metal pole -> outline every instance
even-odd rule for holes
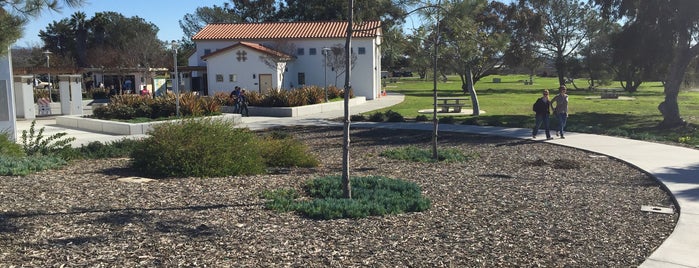
[[[327,55],[329,48],[325,47],[321,49],[323,50],[322,51],[324,56],[324,80],[325,98],[325,102],[329,102],[328,97],[327,78]]]
[[[177,42],[173,40],[171,44],[174,51],[173,56],[174,54],[174,71],[173,88],[175,92],[176,98],[176,116],[180,118],[180,114],[179,87],[178,67],[177,64],[177,54],[178,44]]]
[[[47,61],[47,69],[49,88],[49,98],[51,102],[53,102],[52,95],[52,85],[50,71],[50,57],[49,55],[53,52],[51,52],[47,50],[44,52],[42,52],[46,55]]]

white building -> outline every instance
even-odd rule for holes
[[[196,50],[188,59],[189,66],[184,68],[191,70],[192,87],[206,88],[209,96],[219,92],[231,92],[236,85],[251,91],[264,92],[271,89],[286,89],[297,88],[304,85],[334,85],[340,88],[344,87],[344,50],[347,22],[337,21],[324,22],[288,22],[225,24],[211,24],[206,26],[192,38],[196,45]],[[381,37],[381,23],[377,20],[355,25],[352,43],[352,79],[351,84],[355,95],[373,99],[379,96],[381,88],[381,55],[380,51]]]

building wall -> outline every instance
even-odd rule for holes
[[[334,85],[340,88],[344,87],[345,73],[337,73],[329,68],[325,68],[323,51],[324,47],[344,46],[346,40],[339,38],[336,39],[319,39],[284,41],[256,40],[241,40],[249,42],[259,43],[269,47],[277,47],[279,51],[285,52],[296,57],[292,61],[288,62],[285,67],[280,69],[285,71],[273,77],[274,83],[279,89],[288,89],[302,86],[299,82],[299,73],[305,77],[305,85],[311,85],[324,86],[326,81],[328,85]],[[379,96],[381,88],[380,77],[381,69],[380,60],[379,37],[375,38],[354,38],[352,44],[353,53],[357,55],[357,59],[352,68],[352,87],[356,96],[365,96],[368,100]],[[232,86],[214,82],[217,74],[227,74],[229,71],[220,71],[220,68],[232,68],[230,64],[225,64],[226,60],[230,63],[232,58],[223,55],[208,58],[208,69],[209,95],[213,92],[231,90]],[[211,53],[236,43],[234,41],[197,41],[197,51],[189,59],[190,65],[207,66],[206,62],[201,59],[207,49]],[[243,70],[235,71],[246,74],[238,76],[238,84],[242,87],[253,88],[257,89],[257,79],[252,78],[253,73],[257,74],[262,72],[257,70],[267,70],[271,68],[258,61],[259,54],[256,54],[255,64],[246,66]],[[360,47],[364,49],[365,54],[358,54]],[[248,60],[252,60],[250,49],[248,49]],[[315,48],[315,54],[311,55],[311,48]],[[303,55],[298,54],[299,49],[303,49]],[[223,78],[228,82],[228,76]],[[213,60],[217,64],[211,64]]]
[[[271,68],[260,59],[261,53],[252,49],[245,47],[240,47],[210,58],[206,62],[208,70],[208,77],[209,95],[213,95],[219,92],[223,92],[230,93],[236,85],[251,91],[255,91],[259,92],[259,74],[272,74],[272,83],[277,88],[279,75],[275,68]],[[237,51],[244,51],[247,53],[245,61],[238,61]],[[223,81],[217,81],[219,74]]]

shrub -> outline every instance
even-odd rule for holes
[[[0,156],[19,157],[21,157],[25,155],[23,148],[18,144],[11,140],[10,139],[9,134],[5,132],[0,132]]]
[[[92,159],[108,158],[125,157],[129,157],[136,148],[140,145],[141,141],[137,140],[127,139],[123,139],[121,140],[103,143],[98,141],[93,141],[82,147],[76,148],[76,150],[80,156],[85,158]]]
[[[72,137],[68,138],[63,138],[68,134],[64,132],[57,133],[48,137],[42,136],[45,129],[43,126],[38,132],[35,129],[36,121],[32,121],[29,131],[23,129],[21,137],[23,150],[27,156],[50,155],[57,155],[62,153],[71,149],[70,143],[76,139]]]
[[[16,157],[0,155],[0,175],[7,176],[24,176],[34,172],[57,168],[65,165],[68,163],[59,156],[46,155],[27,157]]]
[[[422,197],[420,188],[417,184],[398,179],[376,176],[351,178],[353,195],[351,199],[344,199],[342,195],[341,176],[330,176],[309,180],[304,186],[305,193],[313,200],[299,201],[293,191],[283,190],[268,193],[265,198],[272,199],[266,206],[272,209],[283,211],[295,211],[309,218],[316,219],[359,218],[382,215],[424,211],[430,208],[430,199]]]
[[[442,124],[454,124],[456,120],[455,119],[453,116],[445,116],[447,117],[443,117],[439,118],[439,123]]]
[[[345,92],[341,89],[335,86],[328,86],[328,97],[329,99],[342,98],[344,97],[343,92]]]
[[[108,89],[104,88],[93,88],[90,93],[91,93],[91,97],[94,99],[108,99],[109,93]]]
[[[190,176],[205,177],[212,177],[249,174],[257,174],[265,172],[264,161],[260,154],[259,142],[254,134],[248,130],[233,128],[233,123],[221,120],[207,119],[189,119],[178,122],[169,122],[155,126],[148,137],[134,151],[131,155],[133,159],[133,167],[155,176],[174,177],[186,177]]]
[[[350,120],[355,122],[366,121],[366,117],[364,115],[360,114],[350,115]]]
[[[405,118],[399,113],[391,110],[389,110],[385,112],[386,121],[391,122],[405,122]]]
[[[381,122],[385,121],[385,115],[381,112],[377,112],[370,115],[368,120],[372,122]]]
[[[425,115],[419,115],[417,116],[416,116],[415,120],[419,122],[429,121],[430,119]]]
[[[380,156],[400,160],[406,160],[416,162],[434,162],[433,156],[431,150],[421,149],[413,146],[409,146],[393,150],[387,150],[380,153]],[[476,156],[477,155],[467,155],[456,149],[447,149],[439,150],[439,148],[437,153],[438,157],[438,161],[451,162],[461,162],[466,161]]]
[[[266,165],[272,167],[314,167],[318,165],[318,160],[311,154],[310,154],[307,146],[301,142],[286,134],[282,134],[276,132],[264,138],[261,147],[262,156],[265,160]]]

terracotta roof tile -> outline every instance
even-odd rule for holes
[[[284,39],[317,38],[344,38],[346,34],[347,21],[325,21],[323,22],[269,22],[265,23],[217,24],[209,24],[193,36],[192,40],[242,40],[265,39]],[[354,24],[355,30],[352,37],[374,37],[380,34],[381,21],[367,21],[361,24]]]
[[[230,46],[220,49],[213,53],[202,56],[202,59],[206,59],[226,52],[240,46],[244,46],[264,53],[277,57],[281,59],[291,59],[292,56],[263,46],[259,44],[247,42],[239,42]]]

